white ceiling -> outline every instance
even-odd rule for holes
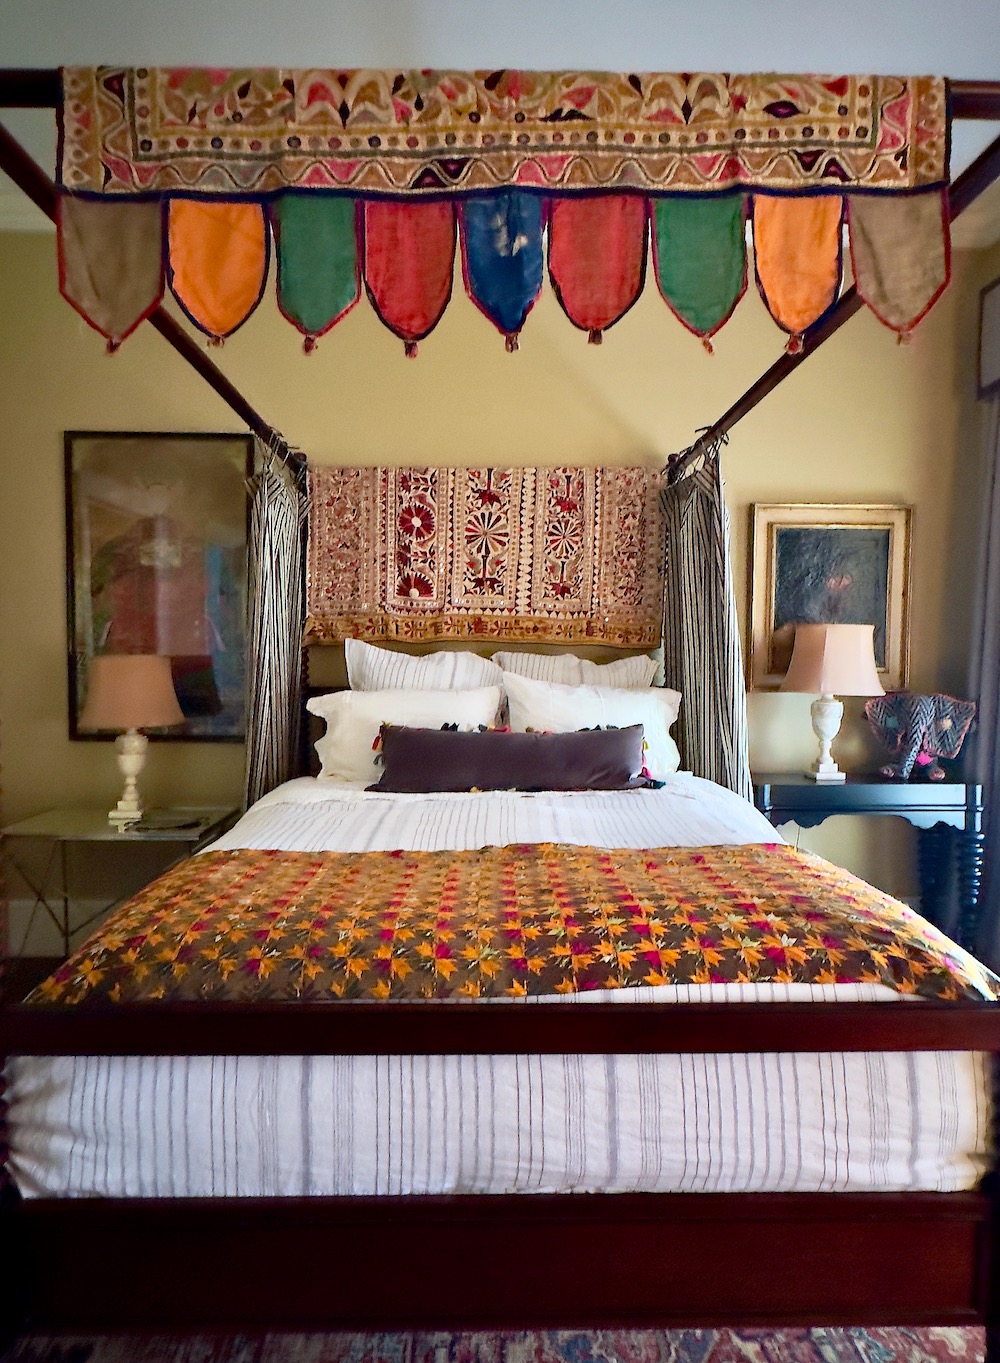
[[[175,0],[155,7],[147,0],[0,0],[0,64],[9,67],[53,67],[62,64],[95,64],[347,66],[521,67],[627,70],[762,70],[941,74],[958,79],[1000,79],[1000,0],[886,0],[847,8],[827,2],[808,10],[799,0],[683,0],[501,0],[283,0]],[[53,173],[55,161],[55,126],[51,112],[0,111],[5,126]],[[955,225],[956,246],[984,245],[1000,238],[1000,188]],[[956,123],[952,151],[952,175],[959,173],[1000,131],[1000,124]],[[42,216],[0,175],[0,227],[44,227]]]

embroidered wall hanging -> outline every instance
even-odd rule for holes
[[[758,285],[776,321],[795,337],[818,320],[841,288],[841,223],[848,222],[858,292],[885,323],[905,335],[932,305],[949,278],[946,82],[930,77],[621,73],[65,67],[60,168],[60,274],[66,298],[115,346],[150,310],[150,279],[158,301],[166,280],[195,324],[215,339],[231,333],[249,315],[265,288],[271,232],[278,243],[278,305],[312,344],[352,308],[363,282],[379,316],[413,351],[447,308],[458,230],[465,288],[512,348],[541,286],[547,234],[549,274],[569,319],[596,339],[633,304],[643,288],[647,238],[652,235],[658,288],[681,322],[706,342],[725,321],[746,285],[745,223],[753,222]],[[100,262],[125,255],[146,282],[137,290]],[[125,200],[137,210],[128,220],[107,210]],[[295,206],[306,195],[317,197],[315,210]]]
[[[482,638],[523,641],[583,641],[627,647],[656,647],[661,636],[663,551],[660,494],[664,472],[640,468],[466,469],[343,468],[311,466],[306,637],[308,642],[337,642],[349,637],[410,639]]]

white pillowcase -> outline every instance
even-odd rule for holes
[[[361,640],[348,638],[344,643],[349,684],[352,690],[369,691],[395,689],[456,689],[461,690],[502,685],[502,673],[497,663],[466,650],[444,650],[420,656],[416,656],[372,645]]]
[[[314,744],[321,763],[320,776],[340,782],[373,784],[381,775],[381,767],[376,766],[373,745],[383,723],[438,728],[445,724],[458,724],[462,729],[494,724],[504,694],[498,686],[463,690],[408,690],[344,691],[313,697],[307,701],[307,709],[326,721],[326,733]]]
[[[630,689],[564,685],[537,681],[511,674],[504,674],[509,707],[511,728],[516,731],[534,730],[560,732],[603,726],[623,727],[642,723],[647,749],[647,768],[652,777],[661,781],[679,768],[679,752],[669,730],[677,717],[681,700],[680,692],[665,688]]]
[[[646,655],[638,655],[600,664],[572,654],[548,654],[502,651],[493,655],[493,659],[506,672],[534,680],[567,685],[579,685],[584,684],[631,689],[643,689],[652,685],[657,669],[657,660]]]

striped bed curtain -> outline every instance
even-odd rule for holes
[[[304,529],[307,501],[298,473],[289,461],[290,449],[277,439],[270,444],[256,442],[256,472],[251,484],[247,640],[247,743],[244,799],[247,806],[278,784],[295,774],[299,748],[301,684],[301,655],[304,607]]]
[[[683,693],[677,736],[683,766],[699,776],[713,780],[752,800],[744,671],[729,550],[729,519],[724,500],[718,445],[683,470],[661,493],[665,515],[666,551],[664,598],[665,684]]]

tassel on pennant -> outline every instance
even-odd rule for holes
[[[519,347],[518,333],[508,333],[505,338],[505,348],[508,354],[518,351]]]
[[[269,256],[269,237],[262,204],[211,200],[172,199],[168,206],[168,276],[171,289],[187,316],[216,343],[242,325],[257,307],[265,285]]]
[[[162,206],[157,202],[102,201],[79,199],[62,193],[57,201],[59,289],[71,306],[115,348],[160,304],[164,290]]]
[[[479,309],[508,338],[520,331],[541,290],[544,271],[543,233],[547,209],[545,199],[526,190],[507,189],[499,193],[471,196],[460,205],[462,267],[466,290]]]
[[[358,249],[359,209],[355,199],[303,194],[285,194],[270,205],[269,212],[276,245],[278,306],[284,316],[315,344],[316,338],[325,334],[353,308],[360,298],[361,280],[360,254]]]
[[[378,318],[407,345],[407,355],[416,354],[416,343],[428,335],[441,318],[451,295],[456,239],[455,210],[451,201],[400,201],[373,199],[364,202],[364,283]]]
[[[591,329],[588,334],[588,344],[594,345],[598,345],[602,344],[603,337],[603,333],[601,329]]]
[[[418,343],[415,341],[406,341],[404,344],[404,352],[406,357],[410,359],[416,358],[418,354]]]
[[[705,342],[725,324],[745,291],[747,282],[746,245],[746,197],[716,194],[688,199],[683,197],[655,199],[652,208],[652,238],[654,267],[661,296],[681,323]]]
[[[317,336],[310,334],[305,337],[303,341],[303,352],[307,355],[313,354],[316,348],[317,342]]]
[[[912,195],[850,195],[847,199],[847,215],[850,232],[850,248],[855,281],[859,295],[880,320],[901,336],[911,331],[941,295],[950,277],[950,234],[947,189]]]
[[[708,355],[714,356],[714,347],[709,337],[707,336],[702,336],[701,340],[703,347]]]
[[[117,337],[108,339],[106,346],[106,354],[113,357],[118,351],[122,343],[122,338]]]
[[[548,261],[550,278],[560,304],[573,324],[590,333],[601,333],[620,319],[639,298],[643,287],[647,246],[647,202],[643,197],[618,193],[553,199],[550,208]]]
[[[842,275],[841,240],[843,200],[839,195],[780,198],[757,194],[753,207],[754,252],[758,285],[765,303],[776,323],[801,345],[801,335],[818,321],[837,299]],[[790,341],[787,352],[798,353]]]
[[[785,348],[787,353],[791,355],[801,354],[804,348],[803,336],[797,333],[790,336]]]
[[[909,346],[911,342],[912,334],[911,330],[900,330],[896,334],[897,345],[904,346]]]

